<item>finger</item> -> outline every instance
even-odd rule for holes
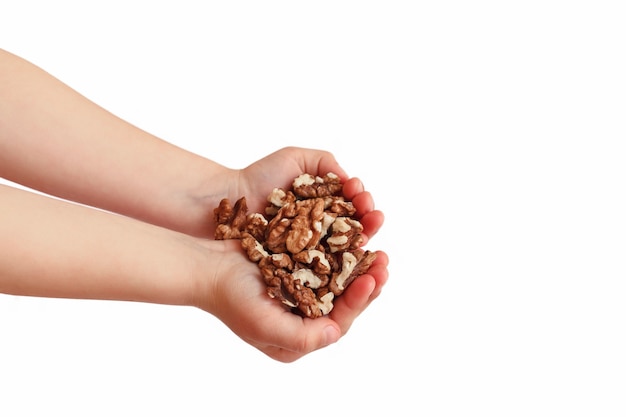
[[[381,294],[382,288],[387,282],[389,277],[388,266],[389,260],[388,256],[385,252],[381,251],[377,251],[377,256],[375,260],[369,268],[368,273],[374,278],[376,282],[376,286],[369,299],[369,304]]]
[[[359,178],[354,177],[344,181],[343,188],[343,194],[346,199],[351,201],[358,194],[364,192],[364,186]]]
[[[328,153],[324,153],[317,166],[316,170],[319,175],[323,176],[331,172],[338,176],[342,181],[346,181],[349,177],[348,175],[339,164],[332,154]]]
[[[333,309],[329,316],[340,325],[343,335],[347,332],[353,322],[371,302],[379,296],[383,287],[386,283],[388,279],[388,272],[387,268],[389,260],[387,254],[382,251],[377,251],[377,256],[367,273],[357,278],[340,297],[336,299]]]
[[[359,221],[363,227],[363,234],[365,238],[363,245],[367,244],[368,240],[372,237],[379,231],[382,226],[384,222],[384,213],[378,210],[374,210],[362,216]]]
[[[353,178],[348,181],[344,186],[344,196],[352,202],[356,210],[356,215],[360,222],[364,228],[363,234],[366,235],[366,240],[375,235],[382,226],[384,219],[383,213],[379,210],[375,210],[375,205],[371,193],[363,190],[363,186],[359,179]]]
[[[366,191],[362,192],[358,193],[352,198],[352,202],[356,210],[357,217],[361,217],[367,213],[373,211],[375,206],[372,194]]]
[[[331,152],[323,150],[311,149],[295,147],[287,147],[279,152],[283,152],[296,160],[301,168],[307,173],[323,176],[330,172],[338,175],[341,179],[343,181],[348,179],[348,175],[339,164],[335,157]]]
[[[353,281],[346,291],[341,296],[337,298],[333,309],[330,314],[331,318],[337,322],[341,329],[342,335],[346,334],[353,322],[361,313],[365,308],[369,302],[370,295],[374,292],[376,285],[375,279],[370,274],[364,274]]]

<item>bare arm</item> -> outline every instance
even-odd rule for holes
[[[93,209],[6,186],[0,186],[0,292],[21,295],[73,298],[121,300],[171,304],[191,304],[194,284],[193,279],[196,266],[207,259],[198,239],[122,216]]]
[[[216,203],[207,193],[213,181],[226,186],[226,179],[219,177],[230,170],[216,163],[175,146],[132,125],[103,109],[38,67],[8,52],[0,50],[0,176],[46,193],[123,214],[180,231],[198,235],[209,228],[210,216],[206,215]]]

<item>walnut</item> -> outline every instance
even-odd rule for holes
[[[317,245],[321,236],[322,228],[322,223],[324,211],[324,203],[323,199],[317,199],[301,200],[296,202],[296,214],[290,226],[290,230],[287,236],[286,243],[287,249],[292,253],[297,253],[305,249],[313,247]]]
[[[319,242],[322,232],[322,223],[324,219],[324,201],[321,199],[308,199],[288,203],[281,207],[276,214],[268,224],[266,231],[268,248],[274,252],[282,252],[286,250],[292,253],[297,253],[307,248],[316,246]]]
[[[338,176],[332,173],[329,173],[323,177],[314,176],[310,174],[305,173],[296,178],[293,182],[293,190],[295,195],[302,198],[321,197],[333,196],[342,190],[342,185]]]
[[[307,317],[314,318],[321,316],[322,314],[318,305],[317,298],[312,289],[304,285],[302,281],[284,270],[278,269],[274,272],[281,277],[282,287],[281,301],[289,306],[292,304],[296,306],[300,312]],[[275,293],[274,289],[271,293]]]
[[[279,188],[274,188],[273,190],[267,198],[267,201],[272,205],[279,208],[289,203],[292,203],[296,201],[296,197],[293,192],[284,190]]]
[[[375,252],[365,251],[361,249],[352,252],[342,252],[342,264],[341,271],[333,273],[329,288],[336,296],[340,295],[352,282],[357,277],[365,273],[370,267],[376,256]]]
[[[242,235],[243,228],[245,227],[247,216],[247,205],[245,197],[241,197],[232,208],[228,199],[223,199],[214,211],[214,218],[217,224],[216,233],[216,239],[239,239]]]
[[[266,245],[269,250],[276,253],[286,252],[287,250],[286,242],[289,231],[289,227],[291,224],[291,219],[277,216],[269,222],[266,234]]]
[[[298,253],[293,255],[293,260],[305,264],[309,266],[318,274],[322,274],[326,275],[331,273],[331,267],[329,259],[324,252],[318,249],[310,249],[308,250],[304,250]]]
[[[318,293],[318,300],[317,304],[320,311],[323,315],[329,314],[333,307],[334,293],[330,292],[328,292],[325,294],[320,296]]]
[[[317,298],[314,292],[310,289],[301,285],[297,279],[293,281],[295,285],[296,289],[294,289],[294,298],[296,302],[297,307],[304,316],[311,318],[316,318],[322,316],[323,314],[319,307]]]
[[[346,201],[341,197],[332,197],[325,200],[325,207],[329,212],[334,214],[338,216],[345,216],[349,217],[355,215],[356,210],[352,202]]]
[[[223,199],[214,211],[214,218],[217,224],[215,239],[240,239],[242,246],[250,260],[257,263],[266,286],[268,296],[278,300],[288,309],[305,317],[314,318],[331,313],[335,299],[342,294],[355,278],[367,272],[376,257],[375,253],[361,249],[363,227],[354,216],[356,211],[352,203],[341,196],[342,186],[339,177],[332,173],[320,177],[304,173],[293,180],[291,191],[275,188],[268,197],[264,215],[257,213],[248,214],[245,197],[241,197],[232,208],[228,199]]]
[[[247,215],[246,224],[244,230],[251,235],[256,239],[260,241],[265,239],[264,238],[268,224],[267,218],[258,213],[253,213]]]
[[[292,277],[297,280],[304,285],[309,288],[316,289],[320,288],[324,284],[324,280],[322,279],[311,270],[304,268],[299,268],[292,273]]]
[[[361,244],[363,239],[361,235],[363,228],[359,221],[346,217],[339,217],[332,223],[331,230],[331,236],[326,239],[332,253],[340,251],[353,250],[357,249]]]
[[[262,258],[270,256],[268,252],[264,249],[262,245],[255,237],[250,234],[245,234],[241,239],[241,243],[243,248],[246,252],[249,259],[254,262],[259,262]]]

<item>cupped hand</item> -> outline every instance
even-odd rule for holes
[[[245,196],[250,211],[262,213],[267,205],[267,197],[273,189],[277,187],[285,189],[291,188],[293,179],[303,173],[322,176],[330,172],[334,173],[339,176],[344,184],[343,189],[344,197],[352,202],[357,210],[356,216],[363,225],[364,244],[379,230],[385,220],[382,212],[375,209],[373,197],[364,187],[361,181],[356,177],[350,178],[330,152],[321,150],[295,147],[285,147],[257,161],[240,171],[238,191],[240,196]]]
[[[271,358],[281,362],[292,362],[308,354],[338,341],[348,330],[356,318],[379,294],[388,277],[388,256],[381,251],[367,273],[356,279],[341,296],[336,298],[335,306],[329,315],[314,319],[304,318],[286,309],[278,300],[272,299],[266,294],[266,288],[257,265],[249,261],[241,249],[239,241],[218,241],[211,242],[213,262],[218,259],[212,279],[203,281],[207,284],[201,291],[204,293],[197,297],[199,307],[216,316],[239,337]]]

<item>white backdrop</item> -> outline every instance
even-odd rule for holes
[[[242,167],[286,144],[331,150],[351,175],[360,177],[386,215],[386,224],[367,247],[388,251],[390,280],[381,297],[363,314],[339,343],[288,365],[272,361],[244,343],[210,315],[190,308],[115,302],[45,299],[0,295],[0,415],[128,416],[133,415],[286,415],[527,416],[617,416],[626,414],[625,259],[626,240],[625,153],[620,147],[626,139],[626,32],[619,2],[597,1],[455,2],[375,1],[176,1],[49,2],[25,0],[0,6],[0,46],[37,64],[115,114],[167,140],[229,166]]]

